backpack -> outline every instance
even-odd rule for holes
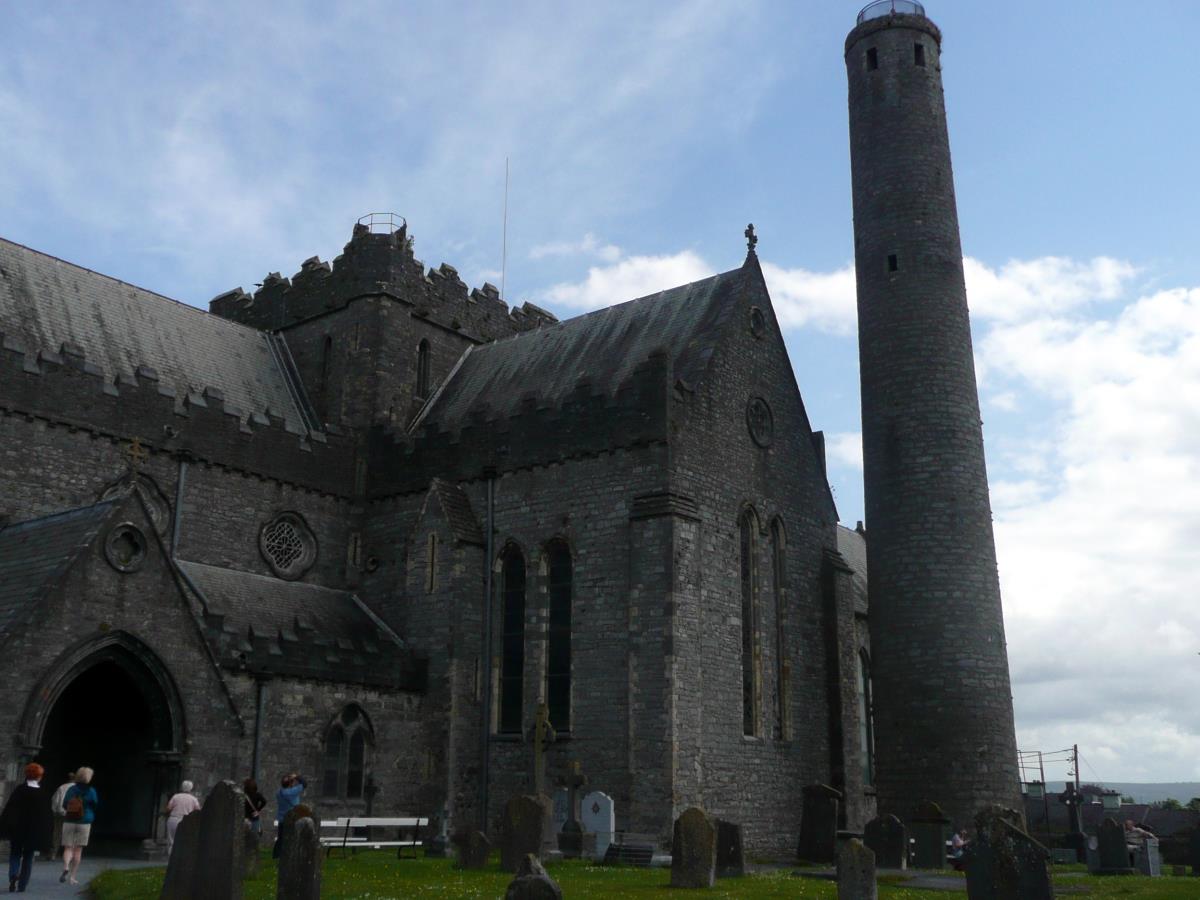
[[[77,821],[83,819],[85,809],[83,793],[73,791],[67,796],[65,807],[65,819],[71,821]]]

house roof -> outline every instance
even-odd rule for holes
[[[837,528],[837,550],[852,572],[852,581],[855,595],[856,607],[860,606],[865,607],[869,596],[867,578],[866,540],[864,534],[839,524]]]
[[[513,416],[524,399],[534,396],[540,405],[559,406],[583,381],[591,394],[612,396],[645,360],[660,350],[669,354],[676,379],[691,387],[701,378],[717,344],[722,325],[734,306],[729,298],[743,286],[744,269],[738,269],[606,308],[471,349],[414,426],[433,425],[442,430],[453,430],[475,412],[498,418]]]
[[[205,607],[205,633],[222,667],[255,672],[416,689],[423,685],[423,670],[397,636],[373,617],[353,594],[303,582],[291,582],[268,576],[181,560],[177,565],[199,587]]]
[[[431,483],[430,492],[437,497],[444,515],[456,540],[467,544],[483,545],[484,540],[483,532],[472,510],[469,499],[459,486],[435,477]]]
[[[26,354],[59,353],[64,344],[72,345],[111,381],[119,376],[131,380],[140,366],[155,370],[161,387],[172,388],[179,403],[189,393],[200,396],[207,387],[221,391],[227,405],[237,407],[245,417],[252,413],[281,416],[296,430],[304,427],[279,364],[273,357],[266,333],[0,238],[0,330],[8,347],[19,346]]]
[[[0,529],[0,639],[4,638],[23,621],[25,615],[57,581],[66,568],[91,544],[122,498],[115,498],[85,507],[65,511],[41,518],[10,525]]]

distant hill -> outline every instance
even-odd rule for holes
[[[1088,781],[1092,784],[1099,784],[1104,787],[1118,792],[1124,796],[1132,796],[1137,803],[1154,803],[1169,799],[1175,799],[1186,805],[1192,797],[1200,797],[1200,782],[1152,783],[1138,783],[1100,782]],[[1048,782],[1048,789],[1058,794],[1065,790],[1065,782]]]

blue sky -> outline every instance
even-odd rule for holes
[[[763,260],[812,422],[829,436],[832,481],[844,522],[862,518],[844,44],[857,4],[780,2],[415,4],[9,3],[0,46],[0,235],[197,305],[238,284],[250,289],[270,270],[292,275],[307,256],[334,257],[360,214],[391,209],[406,216],[424,262],[454,264],[469,283],[499,282],[505,156],[511,158],[506,299],[545,305],[564,317],[739,265],[746,222],[757,224]],[[1200,258],[1195,251],[1195,46],[1200,7],[1190,2],[1051,4],[1020,2],[928,4],[944,34],[944,76],[994,504],[1020,746],[1051,750],[1079,742],[1093,778],[1158,781],[1200,779],[1200,565]]]

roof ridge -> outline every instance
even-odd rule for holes
[[[290,587],[303,587],[308,589],[348,595],[352,593],[349,589],[335,588],[300,580],[294,581],[284,580],[272,575],[196,561],[177,558],[176,563],[182,566],[192,566],[219,572],[226,572],[240,576],[245,576],[286,585]]]
[[[52,520],[76,514],[104,506],[111,506],[125,499],[127,495],[119,495],[96,501],[92,503],[70,508],[34,518],[10,523],[0,528],[0,533],[10,532],[24,527],[47,523]]]
[[[4,243],[79,271],[100,277],[108,281],[134,289],[155,298],[167,301],[179,307],[251,332],[264,333],[262,330],[234,320],[215,315],[208,310],[166,295],[154,290],[63,259],[57,256],[0,236],[0,243]]]

